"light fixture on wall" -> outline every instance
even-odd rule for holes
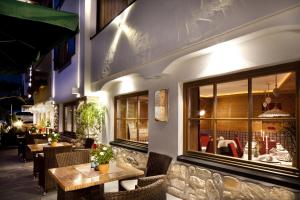
[[[77,87],[72,87],[72,94],[74,94],[78,96],[80,95],[79,88]]]

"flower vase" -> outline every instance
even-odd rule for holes
[[[100,171],[98,172],[105,174],[103,173],[108,173],[109,171],[109,164],[101,164],[97,166],[94,168],[96,171]]]
[[[53,142],[51,142],[51,146],[53,146],[53,147],[57,146],[57,142],[55,141]]]

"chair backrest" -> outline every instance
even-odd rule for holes
[[[73,152],[69,152],[56,154],[56,158],[58,166],[59,167],[63,167],[73,165],[81,164],[85,163],[89,163],[90,161],[90,151],[88,150],[81,150],[79,151]]]
[[[116,192],[109,192],[104,194],[104,199],[107,200],[155,200],[165,200],[166,198],[166,193],[164,185],[165,181],[162,179],[159,180],[147,186],[138,188],[133,190]]]
[[[209,141],[208,142],[208,143],[206,147],[206,152],[209,153],[214,153],[213,141],[211,140]]]
[[[234,142],[233,144],[232,142],[228,144],[228,147],[233,157],[239,157],[238,154],[236,147],[234,146]]]
[[[92,138],[86,138],[84,146],[84,148],[91,148],[94,142],[94,139]]]
[[[150,152],[149,155],[146,170],[146,175],[144,176],[153,176],[158,175],[167,174],[168,169],[172,159],[171,157],[166,155],[153,152]]]
[[[65,152],[70,152],[72,151],[72,147],[71,145],[69,146],[65,146],[49,147],[45,147],[43,148],[45,163],[45,168],[46,172],[49,168],[53,168],[57,167],[56,154],[62,153]]]
[[[243,150],[242,146],[238,137],[236,136],[234,139],[235,143],[236,141],[237,149],[239,157],[242,157],[243,155]]]

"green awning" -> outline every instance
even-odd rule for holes
[[[57,45],[76,35],[78,31],[78,15],[73,13],[59,11],[49,8],[17,1],[15,0],[0,0],[0,73],[13,72],[22,72],[27,68],[41,56],[46,54]]]

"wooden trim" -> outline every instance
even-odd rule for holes
[[[252,135],[253,137],[252,128],[252,120],[251,120],[253,117],[253,104],[252,87],[252,78],[248,78],[248,160],[251,160],[252,158]]]
[[[117,100],[122,99],[126,99],[132,97],[137,97],[145,95],[149,96],[149,92],[147,91],[142,91],[140,92],[131,93],[115,96],[114,99],[114,137],[115,141],[120,140],[122,141],[124,139],[117,138],[117,120],[134,120],[138,121],[135,123],[137,123],[141,120],[148,120],[149,122],[149,118],[117,118]],[[137,140],[139,139],[139,129],[137,125]],[[137,98],[137,102],[139,103],[139,98]],[[131,144],[131,143],[127,144],[125,145],[127,146]],[[137,141],[137,143],[142,144],[144,143],[140,143]],[[137,117],[139,113],[136,113]],[[124,141],[128,141],[130,140],[126,140]],[[149,131],[149,126],[148,129]],[[138,110],[137,112],[139,112]],[[127,129],[126,130],[127,132]],[[127,136],[127,133],[126,134]]]
[[[297,139],[296,148],[296,165],[295,167],[299,169],[300,169],[300,136],[300,103],[300,69],[297,69],[296,76],[296,87],[297,85],[296,91],[297,89],[296,98],[296,119],[297,117],[298,121],[296,121],[296,141]]]
[[[213,86],[213,94],[214,98],[213,101],[214,101],[212,117],[213,117],[213,145],[214,154],[218,153],[217,152],[217,121],[215,119],[217,116],[217,103],[218,99],[217,94],[217,84],[214,83]]]

